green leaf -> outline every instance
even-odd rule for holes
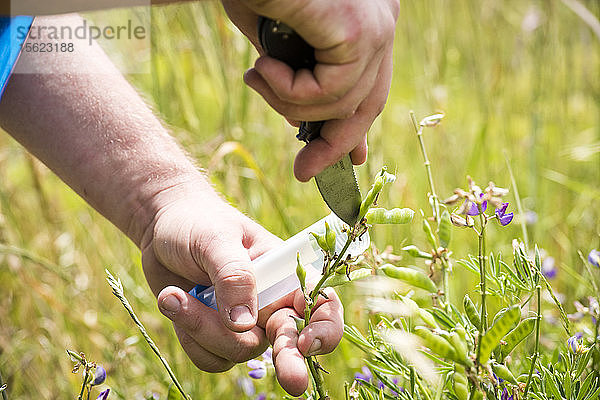
[[[168,391],[167,400],[181,400],[181,396],[176,387],[172,384],[170,384],[169,387]]]

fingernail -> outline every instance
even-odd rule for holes
[[[231,321],[237,324],[249,324],[254,322],[254,318],[248,306],[244,305],[240,305],[233,307],[230,311],[230,317]]]
[[[321,339],[316,338],[312,343],[308,351],[308,353],[310,356],[317,355],[317,353],[321,348],[322,344],[320,340]]]
[[[174,314],[178,312],[181,308],[181,304],[178,298],[174,295],[169,295],[163,299],[160,305],[162,310],[166,311],[166,312]]]

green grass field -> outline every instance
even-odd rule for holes
[[[600,37],[564,3],[557,0],[493,1],[430,1],[402,2],[395,49],[395,72],[388,105],[369,133],[369,162],[356,169],[363,191],[383,164],[398,177],[379,202],[386,206],[427,209],[427,179],[408,112],[413,109],[419,118],[441,110],[447,115],[440,126],[425,133],[438,192],[442,198],[465,185],[467,174],[483,185],[492,179],[498,186],[511,188],[508,202],[515,203],[506,160],[513,170],[523,205],[530,217],[527,228],[530,240],[556,259],[559,270],[554,286],[564,297],[566,312],[573,312],[573,301],[592,292],[589,280],[581,278],[582,265],[577,254],[600,246]],[[248,370],[242,365],[221,376],[198,372],[180,348],[168,320],[161,315],[142,275],[139,253],[131,243],[5,134],[0,137],[0,371],[10,399],[75,399],[81,384],[64,349],[81,351],[107,368],[111,398],[138,399],[153,391],[165,398],[170,380],[107,285],[104,274],[105,267],[121,278],[130,302],[194,399],[244,398],[235,381]],[[301,145],[294,137],[294,130],[242,82],[243,71],[253,64],[256,53],[228,21],[216,2],[153,8],[151,72],[129,77],[193,159],[206,169],[217,188],[238,208],[284,239],[328,213],[314,184],[295,182],[292,173],[293,158]],[[334,400],[341,397],[344,380],[350,380],[362,364],[360,353],[346,341],[323,364],[332,372],[327,382]],[[418,216],[410,226],[377,228],[371,236],[379,248],[424,242]],[[510,255],[511,238],[521,237],[520,214],[508,228],[490,230],[489,248]],[[367,312],[351,287],[343,289],[347,321],[364,328]],[[461,258],[477,250],[472,235],[454,230],[454,258]],[[475,278],[457,266],[452,281],[453,294],[459,299]],[[565,339],[558,332],[544,338],[542,345],[552,348]],[[600,2],[582,1],[596,17],[600,16]],[[271,391],[275,386],[272,372],[258,389]]]

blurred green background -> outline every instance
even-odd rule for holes
[[[577,274],[583,268],[576,252],[600,247],[599,206],[600,186],[600,37],[562,1],[429,0],[402,3],[395,45],[395,72],[387,107],[369,132],[369,161],[357,170],[362,189],[366,191],[373,175],[385,164],[398,178],[379,201],[385,206],[428,210],[426,175],[408,112],[414,110],[418,119],[441,110],[447,115],[439,127],[427,130],[425,137],[439,196],[446,197],[457,187],[465,187],[468,174],[484,187],[491,179],[500,187],[511,187],[510,202],[515,207],[506,160],[511,164],[525,210],[529,238],[555,259],[560,272],[553,282],[568,312],[573,312],[573,301],[592,291],[589,282]],[[180,348],[168,320],[162,317],[144,280],[136,247],[5,134],[0,139],[0,369],[11,399],[75,398],[81,384],[64,349],[78,350],[107,367],[111,398],[137,399],[156,391],[164,399],[169,379],[104,281],[104,267],[121,278],[128,298],[193,398],[245,398],[236,381],[248,371],[242,364],[224,375],[210,375],[196,370]],[[302,145],[294,139],[294,130],[242,82],[242,75],[256,57],[256,52],[230,23],[217,2],[204,2],[152,8],[152,48],[147,60],[138,60],[114,47],[106,50],[118,62],[149,62],[151,73],[127,76],[194,160],[207,169],[212,181],[231,203],[284,239],[328,213],[314,184],[294,181],[292,174],[293,158]],[[346,381],[362,366],[361,354],[345,341],[323,363],[332,373],[328,380],[333,398],[339,398]],[[380,250],[391,244],[397,250],[405,243],[425,244],[418,218],[409,226],[375,229],[371,235]],[[507,229],[490,229],[488,249],[509,254],[511,239],[521,237],[520,214]],[[347,320],[363,329],[366,312],[352,287],[343,289]],[[473,236],[455,229],[452,247],[456,259],[477,251]],[[474,287],[474,277],[457,266],[451,281],[455,299]],[[273,373],[257,384],[259,392],[275,388]],[[599,1],[580,1],[597,18],[600,14]],[[132,13],[136,10],[119,10],[115,13]]]

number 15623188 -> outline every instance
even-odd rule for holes
[[[54,52],[59,53],[74,52],[74,43],[70,42],[64,42],[60,43],[56,42],[44,42],[40,43],[26,43],[23,49],[25,52],[36,53],[52,53]]]

